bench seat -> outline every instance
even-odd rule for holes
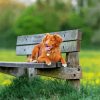
[[[18,75],[16,76],[20,76],[24,74],[25,74],[23,70],[25,68],[30,68],[31,71],[33,67],[34,68],[39,70],[39,69],[41,70],[37,72],[37,75],[39,75],[42,68],[43,71],[45,68],[46,73],[48,73],[48,75],[50,74],[50,76],[54,75],[56,71],[57,72],[56,70],[59,70],[60,67],[64,68],[63,67],[59,65],[61,65],[60,61],[59,63],[52,63],[51,66],[48,66],[44,63],[37,63],[23,62],[0,62],[0,72],[4,72],[8,74],[10,73],[11,74],[15,76]],[[65,73],[63,70],[62,73],[62,75],[60,75],[58,73],[58,77],[62,76],[63,75],[64,75],[68,78],[66,79],[80,79],[81,77],[81,68],[77,67],[78,68],[74,67],[75,68],[70,67],[66,67],[65,69]],[[53,74],[51,74],[48,72],[50,72],[53,71]],[[41,73],[45,76],[46,76],[45,73]],[[52,69],[53,67],[54,69],[54,70]]]

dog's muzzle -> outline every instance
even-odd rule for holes
[[[45,45],[45,49],[46,51],[50,51],[53,47],[54,46],[51,46]]]

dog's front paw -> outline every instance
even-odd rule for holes
[[[32,62],[32,59],[28,59],[28,62]]]
[[[67,67],[67,64],[62,64],[63,67]]]
[[[36,60],[31,61],[34,63],[39,62]]]
[[[51,62],[47,63],[46,63],[49,67],[51,64]]]

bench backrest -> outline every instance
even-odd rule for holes
[[[69,30],[67,31],[54,32],[50,32],[50,34],[58,33],[63,39],[63,41],[60,48],[61,48],[61,52],[67,53],[70,52],[78,52],[80,51],[80,47],[81,33],[79,30]],[[32,50],[36,44],[40,43],[45,35],[46,34],[37,34],[33,35],[30,35],[18,36],[17,40],[16,49],[16,54],[19,55],[31,55],[32,51]]]

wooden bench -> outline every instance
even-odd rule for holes
[[[61,63],[60,62],[56,63],[52,63],[51,66],[48,66],[44,63],[22,62],[0,62],[0,72],[6,73],[9,74],[16,76],[20,76],[27,73],[28,71],[28,75],[31,76],[40,75],[54,77],[56,78],[67,79],[71,82],[77,87],[79,87],[80,81],[81,75],[82,77],[82,72],[79,63],[79,58],[80,44],[82,35],[80,31],[78,30],[69,30],[67,31],[63,31],[57,32],[63,39],[63,44],[62,42],[60,49],[61,47],[61,52],[64,53],[65,56],[68,63],[68,67],[62,67]],[[42,39],[45,35],[46,34],[37,34],[33,35],[28,35],[18,36],[17,40],[16,49],[16,54],[18,55],[30,57],[33,48],[36,44],[40,43]],[[51,32],[51,34],[54,34],[56,32]]]

